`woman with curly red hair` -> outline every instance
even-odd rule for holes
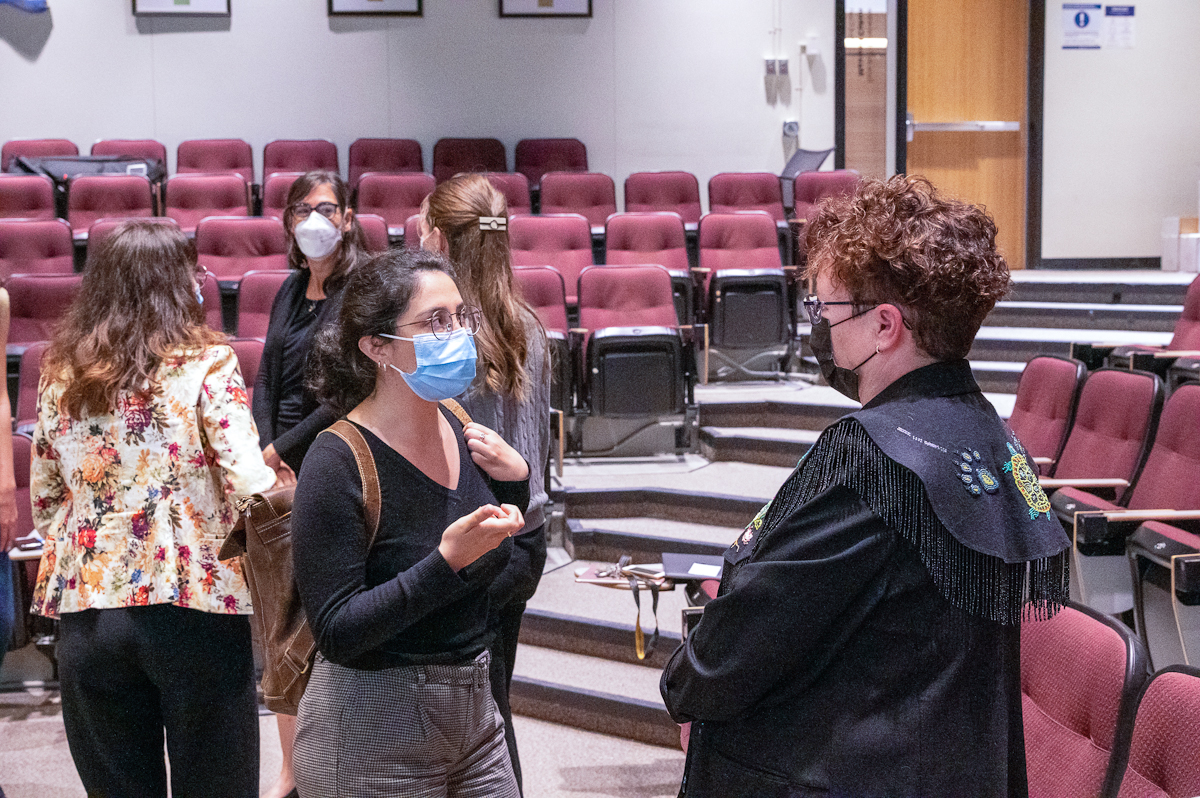
[[[885,182],[865,181],[853,196],[825,202],[809,225],[809,277],[816,289],[804,302],[812,327],[811,346],[829,385],[865,405],[826,429],[783,486],[727,551],[720,592],[666,668],[660,685],[669,712],[691,730],[683,793],[688,796],[839,795],[1021,797],[1027,795],[1019,675],[1020,622],[1028,613],[1048,617],[1067,600],[1067,542],[1030,470],[1024,449],[979,390],[966,357],[983,319],[1009,287],[1008,267],[995,247],[995,225],[982,209],[941,197],[924,178],[897,176]]]

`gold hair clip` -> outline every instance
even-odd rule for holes
[[[482,216],[478,218],[480,230],[487,231],[507,231],[507,217],[492,217]]]

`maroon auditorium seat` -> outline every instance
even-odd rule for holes
[[[420,232],[421,216],[418,212],[406,218],[404,226],[404,242],[405,248],[414,251],[420,249]]]
[[[522,297],[532,306],[546,330],[559,332],[565,335],[569,329],[563,277],[558,271],[548,266],[516,266],[514,270],[514,278]]]
[[[105,217],[95,221],[88,229],[87,253],[89,257],[112,232],[121,224],[129,220],[124,217]],[[178,223],[170,217],[143,217],[141,221],[163,224],[178,227]]]
[[[440,183],[459,173],[482,172],[507,172],[507,160],[504,146],[499,140],[492,138],[444,138],[437,141],[434,146],[432,172],[436,181]]]
[[[567,292],[566,299],[569,305],[577,302],[576,290],[579,274],[593,263],[590,227],[586,218],[577,214],[550,215],[513,217],[509,222],[509,241],[514,265],[549,265],[562,274]]]
[[[37,274],[33,275],[15,275],[8,280],[6,287],[10,297],[10,321],[8,345],[21,352],[30,343],[50,340],[56,325],[77,294],[82,278],[80,274]]]
[[[243,379],[246,385],[248,395],[252,399],[255,384],[262,356],[264,342],[258,338],[231,338],[228,343],[233,348],[238,360]]]
[[[29,344],[21,355],[18,382],[18,391],[14,421],[16,431],[27,432],[32,430],[37,417],[38,393],[42,358],[49,344],[47,340]]]
[[[240,279],[245,273],[254,270],[282,270],[288,268],[286,238],[282,222],[274,217],[214,216],[203,219],[196,228],[195,242],[199,263],[220,280]]]
[[[1196,733],[1200,731],[1200,668],[1175,666],[1156,672],[1146,686],[1138,704],[1127,766],[1119,795],[1123,798],[1192,798],[1200,793],[1200,746],[1196,742]]]
[[[1111,501],[1085,489],[1064,486],[1055,493],[1051,503],[1064,521],[1072,521],[1074,513],[1081,510],[1200,510],[1200,425],[1200,384],[1190,383],[1182,386],[1171,395],[1163,406],[1151,447],[1140,470],[1134,472],[1133,484],[1119,502]],[[1122,534],[1112,529],[1106,539],[1114,540],[1113,548],[1124,551],[1123,537],[1133,529],[1128,527]],[[1092,539],[1090,534],[1080,536],[1080,548],[1101,541]],[[1128,412],[1136,417],[1141,407]],[[1078,445],[1072,441],[1067,444],[1073,447]],[[1123,405],[1116,412],[1127,410]],[[1135,448],[1126,444],[1125,449]]]
[[[1040,473],[1049,474],[1061,451],[1073,420],[1076,402],[1086,370],[1082,362],[1072,358],[1043,355],[1030,359],[1022,372],[1017,388],[1014,406],[1008,423],[1032,459],[1040,461]]]
[[[0,174],[0,218],[45,219],[54,219],[57,215],[53,184],[50,179],[43,175]]]
[[[593,234],[603,233],[608,217],[616,212],[615,186],[610,176],[599,173],[583,172],[550,172],[541,177],[540,210],[542,214],[577,213],[588,219]]]
[[[383,217],[377,214],[365,213],[356,216],[366,239],[368,252],[374,254],[386,251],[390,247],[389,228]]]
[[[268,216],[282,220],[286,210],[287,198],[292,186],[296,179],[302,176],[304,172],[278,172],[267,177],[264,182],[262,192],[262,216]]]
[[[551,387],[550,406],[558,410],[570,412],[572,403],[571,394],[573,369],[567,338],[569,329],[563,277],[559,272],[548,266],[514,267],[514,281],[523,298],[532,306],[545,329],[550,349]]]
[[[1118,479],[1132,483],[1149,451],[1155,422],[1163,400],[1162,381],[1150,373],[1105,368],[1088,373],[1081,390],[1072,427],[1052,473],[1053,479],[1077,479],[1081,478]],[[1057,493],[1080,497],[1085,494],[1070,487],[1064,487]],[[1119,488],[1115,491],[1118,502],[1127,489]]]
[[[625,212],[642,212],[667,211],[679,214],[688,230],[696,230],[702,214],[698,181],[692,173],[679,171],[643,172],[630,174],[624,183]]]
[[[68,189],[68,218],[75,239],[86,239],[89,227],[98,219],[111,217],[134,218],[154,217],[154,203],[150,182],[146,177],[138,175],[118,175],[98,174],[78,176],[71,180]]]
[[[855,191],[861,177],[856,170],[806,171],[795,176],[793,183],[793,218],[806,221],[813,216],[819,203],[825,198],[833,196],[851,196]],[[796,250],[797,262],[803,262],[807,252],[807,242],[800,225],[796,238]]]
[[[279,172],[305,172],[317,170],[325,170],[337,174],[339,170],[339,159],[336,145],[332,142],[324,139],[292,140],[287,139],[280,139],[269,142],[263,149],[263,170],[264,178]]]
[[[165,215],[174,218],[186,235],[193,235],[200,220],[211,216],[249,216],[249,192],[247,183],[237,174],[177,174],[166,181],[164,196]]]
[[[1070,604],[1049,620],[1026,620],[1021,626],[1021,682],[1023,719],[1030,798],[1115,798],[1129,755],[1129,736],[1133,722],[1137,696],[1148,675],[1148,664],[1141,642],[1121,622],[1082,606]]]
[[[620,265],[652,263],[665,267],[671,275],[674,288],[677,314],[681,324],[689,324],[693,322],[695,301],[693,281],[689,265],[684,224],[680,216],[673,212],[629,212],[612,215],[605,226],[606,264]]]
[[[788,281],[782,267],[777,241],[777,228],[772,218],[762,210],[734,213],[710,213],[703,217],[699,226],[699,252],[698,265],[704,280],[700,293],[705,299],[706,320],[709,326],[710,355],[717,363],[716,377],[752,376],[761,377],[776,373],[787,354],[791,338],[791,316]]]
[[[12,274],[69,274],[73,272],[74,250],[70,227],[64,220],[54,218],[35,220],[11,219],[0,219],[0,284],[5,283]]]
[[[206,324],[213,330],[224,331],[223,313],[219,282],[215,275],[208,272],[200,286],[201,295],[204,299],[203,306]]]
[[[542,139],[523,139],[518,142],[515,149],[515,171],[524,174],[532,188],[539,188],[542,177],[548,172],[563,171],[588,172],[587,148],[580,140],[573,138],[544,138]]]
[[[681,216],[672,212],[646,213],[626,213],[615,214],[607,221],[605,238],[606,250],[606,263],[616,265],[650,263],[658,264],[672,271],[688,272],[689,266],[684,226]]]
[[[501,173],[492,173],[483,175],[493,186],[505,196],[508,215],[527,214],[532,212],[529,181],[521,172]]]
[[[78,147],[71,141],[64,139],[15,139],[6,142],[0,150],[0,171],[7,171],[12,160],[17,157],[77,156],[79,152]]]
[[[827,197],[834,196],[851,196],[856,189],[861,176],[856,170],[841,170],[802,172],[794,177],[794,218],[807,220],[815,212],[817,204]]]
[[[604,416],[655,416],[683,412],[686,374],[683,341],[679,333],[670,274],[663,267],[655,265],[606,266],[585,267],[578,279],[579,325],[588,331],[580,361],[586,366],[577,372],[585,403],[594,414]]]
[[[254,182],[253,154],[251,147],[246,141],[239,139],[198,139],[181,142],[177,148],[176,165],[176,173],[202,172],[209,173],[233,173],[241,175],[247,182]]]
[[[349,169],[348,182],[353,187],[357,187],[360,177],[366,173],[423,172],[423,157],[420,142],[411,139],[375,138],[361,138],[354,141],[349,148]]]
[[[740,211],[762,211],[768,214],[778,227],[787,225],[783,208],[781,187],[777,176],[767,172],[747,173],[728,172],[715,175],[709,180],[708,189],[710,213],[732,213]]]
[[[276,271],[252,271],[245,274],[239,284],[237,336],[241,338],[264,338],[268,327],[271,308],[278,291],[291,272],[287,269]]]
[[[130,140],[126,139],[109,139],[95,142],[92,146],[90,151],[92,155],[107,155],[159,160],[165,171],[167,164],[166,148],[162,143],[152,139]]]
[[[356,194],[356,210],[361,214],[368,213],[377,214],[385,220],[390,234],[400,235],[409,216],[418,213],[423,199],[433,191],[436,186],[433,176],[420,172],[391,173],[369,172],[361,175]]]

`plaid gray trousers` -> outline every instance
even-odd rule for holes
[[[492,697],[488,676],[489,662],[486,650],[470,664],[406,666],[376,671],[361,670],[335,665],[318,655],[299,712],[294,749],[294,763],[298,793],[303,798],[371,798],[389,796],[412,798],[520,798],[504,737],[504,723]]]

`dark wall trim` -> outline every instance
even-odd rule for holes
[[[1038,268],[1047,269],[1081,270],[1086,269],[1134,269],[1161,270],[1161,257],[1129,257],[1127,258],[1057,258],[1047,259],[1039,258]]]
[[[845,5],[844,0],[835,0],[835,36],[834,49],[835,71],[835,138],[834,169],[845,169]]]
[[[1026,245],[1025,266],[1030,269],[1047,268],[1041,257],[1042,239],[1043,122],[1045,70],[1045,3],[1041,0],[1031,1],[1028,31],[1026,141],[1027,182],[1026,199]]]
[[[907,34],[908,30],[907,19],[907,0],[897,0],[896,40],[894,44],[896,55],[896,75],[895,164],[897,173],[907,173]]]

